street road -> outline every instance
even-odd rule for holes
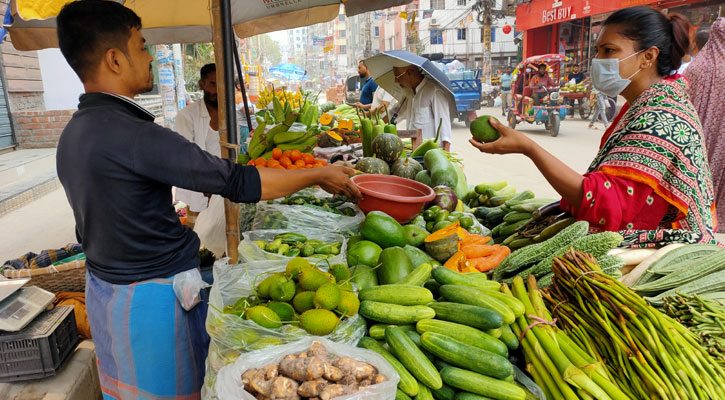
[[[75,241],[73,215],[61,188],[38,200],[0,218],[0,263],[8,259],[20,256],[30,251],[37,252],[49,248],[56,248]],[[520,190],[529,189],[535,192],[538,197],[558,197],[556,193],[540,174],[531,161],[522,155],[491,155],[481,153],[469,144],[470,133],[463,123],[456,121],[453,127],[453,138],[452,151],[458,154],[464,161],[464,169],[469,185],[487,181],[506,180]],[[542,125],[521,124],[517,127],[557,157],[563,160],[576,171],[585,172],[596,153],[603,131],[600,123],[598,130],[587,130],[587,122],[577,118],[563,120],[558,137],[551,137]],[[489,114],[500,118],[500,109],[482,109],[478,115]]]

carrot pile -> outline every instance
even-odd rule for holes
[[[328,164],[326,160],[314,158],[311,154],[303,153],[298,150],[287,150],[283,151],[277,147],[272,150],[272,157],[268,160],[261,157],[249,161],[246,165],[253,165],[259,167],[281,169],[291,170],[317,168],[325,166]]]
[[[458,243],[458,252],[453,255],[443,266],[458,272],[486,272],[490,271],[499,265],[510,253],[510,249],[505,246],[496,244],[489,245],[491,238],[486,236],[475,234],[469,234]]]

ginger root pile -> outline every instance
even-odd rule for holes
[[[354,393],[366,387],[387,381],[384,375],[379,374],[376,368],[367,363],[346,357],[340,357],[331,353],[319,342],[313,342],[309,349],[305,352],[287,355],[277,364],[270,365],[257,369],[251,369],[244,372],[241,377],[245,390],[254,395],[259,400],[298,400],[302,399],[317,400],[327,400]]]

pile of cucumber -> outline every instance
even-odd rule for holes
[[[500,284],[479,273],[464,274],[439,266],[432,270],[431,277],[420,286],[413,284],[394,284],[371,287],[360,291],[359,296],[361,303],[359,313],[369,321],[369,336],[361,339],[358,346],[375,351],[385,358],[401,376],[396,399],[417,399],[468,400],[480,399],[525,400],[528,391],[514,381],[514,367],[508,359],[508,352],[519,347],[519,343],[510,326],[524,311],[524,305],[511,295],[502,293]]]
[[[480,223],[491,230],[492,237],[495,243],[505,245],[514,250],[542,241],[552,236],[566,225],[561,224],[555,225],[559,221],[567,219],[567,215],[561,212],[555,199],[545,198],[536,198],[534,193],[529,190],[519,192],[505,181],[499,181],[479,184],[465,196],[464,201],[467,205],[474,208],[473,212]]]

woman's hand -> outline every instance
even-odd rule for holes
[[[319,179],[318,183],[320,187],[328,193],[337,194],[343,194],[352,199],[361,199],[362,195],[356,185],[348,178],[356,173],[355,169],[341,166],[328,166],[314,170],[319,172],[317,178]]]
[[[501,134],[500,138],[493,142],[487,143],[480,142],[473,138],[468,141],[482,152],[494,154],[511,154],[513,153],[528,154],[536,144],[524,134],[509,127],[503,124],[495,118],[489,118],[490,124]]]

